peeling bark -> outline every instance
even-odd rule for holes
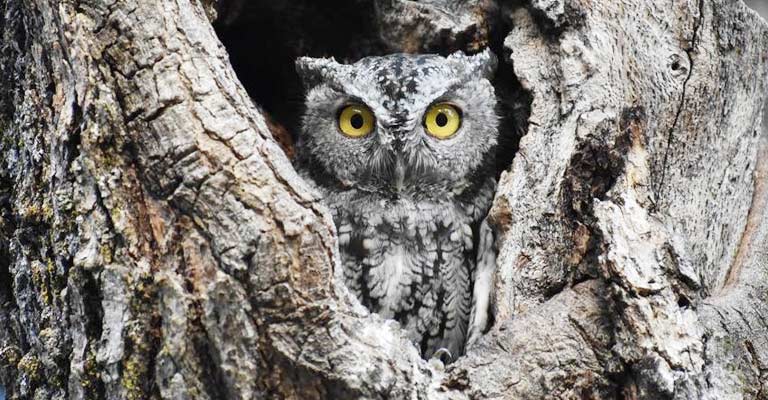
[[[515,78],[498,80],[500,94],[516,79],[531,99],[529,125],[511,165],[503,172],[490,218],[500,238],[493,327],[468,354],[446,368],[423,360],[395,323],[370,314],[349,295],[339,279],[334,226],[326,209],[300,179],[272,135],[273,125],[242,86],[210,21],[229,21],[243,2],[142,0],[112,3],[3,0],[0,7],[0,381],[12,398],[558,398],[699,399],[768,398],[768,212],[768,136],[760,130],[766,88],[768,25],[740,1],[708,0],[490,2],[376,1],[372,17],[378,32],[365,49],[420,51],[476,50],[487,44],[498,47]]]

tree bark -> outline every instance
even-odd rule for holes
[[[238,3],[149,0],[104,1],[0,0],[0,363],[0,381],[11,398],[395,398],[450,399],[488,398],[767,399],[768,391],[768,133],[760,131],[768,67],[768,25],[739,0],[629,1],[534,0],[518,3],[380,0],[374,8],[381,40],[389,50],[474,50],[493,41],[491,30],[505,28],[504,58],[531,98],[529,124],[511,166],[503,173],[489,218],[497,232],[499,253],[491,330],[464,357],[446,367],[422,360],[395,323],[369,313],[342,287],[334,224],[322,203],[299,178],[235,74],[210,22]]]

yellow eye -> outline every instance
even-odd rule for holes
[[[454,106],[447,103],[440,103],[430,107],[425,115],[424,126],[429,134],[439,139],[446,139],[454,135],[461,125],[461,112]]]
[[[344,107],[340,113],[338,122],[341,132],[350,137],[357,138],[365,136],[369,134],[374,130],[375,118],[373,114],[365,105],[353,104]]]

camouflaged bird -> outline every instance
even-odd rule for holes
[[[449,56],[397,54],[365,58],[353,64],[341,64],[331,59],[300,58],[295,65],[307,91],[296,162],[299,172],[315,184],[332,213],[337,228],[345,284],[366,307],[386,318],[396,319],[427,358],[447,353],[454,358],[463,354],[467,341],[473,342],[486,327],[495,257],[492,232],[484,221],[495,192],[494,165],[498,133],[497,101],[490,79],[496,67],[496,58],[487,50],[471,57],[458,52]]]

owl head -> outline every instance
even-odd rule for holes
[[[459,52],[449,56],[397,54],[365,58],[353,64],[341,64],[332,59],[300,58],[295,65],[307,91],[301,133],[297,145],[298,161],[317,183],[330,189],[354,189],[381,195],[389,198],[446,199],[461,195],[482,181],[493,168],[498,126],[494,89],[490,81],[496,66],[495,55],[488,50],[470,57]]]

